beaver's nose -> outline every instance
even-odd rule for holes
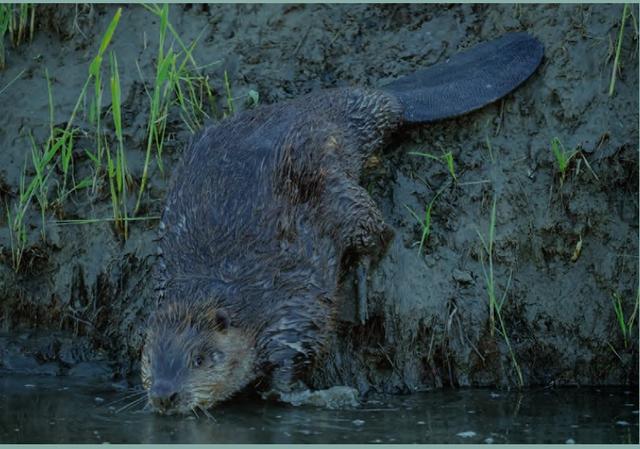
[[[150,399],[153,405],[163,411],[171,409],[175,404],[178,394],[174,386],[169,382],[163,381],[159,381],[154,383],[150,391]]]

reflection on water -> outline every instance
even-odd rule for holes
[[[538,389],[521,392],[500,392],[484,389],[434,391],[407,396],[390,396],[369,398],[360,409],[333,411],[308,407],[293,407],[250,399],[237,399],[212,411],[216,421],[194,416],[162,417],[138,409],[115,412],[134,397],[114,403],[127,395],[108,386],[83,384],[70,378],[24,377],[0,377],[0,443],[97,443],[101,442],[120,443],[329,443],[333,442],[366,443],[480,443],[484,442],[505,443],[638,443],[638,392],[622,389],[600,388],[560,389],[552,390]]]

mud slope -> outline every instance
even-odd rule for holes
[[[501,102],[462,118],[403,131],[362,178],[397,233],[391,249],[372,275],[369,302],[371,317],[364,326],[354,323],[353,301],[346,301],[336,339],[310,380],[318,387],[337,383],[382,391],[403,392],[447,385],[518,385],[517,362],[525,384],[626,384],[638,382],[638,343],[625,344],[614,312],[612,293],[620,296],[628,319],[638,294],[638,56],[634,27],[627,23],[615,93],[611,98],[608,91],[622,6],[594,5],[451,6],[413,5],[221,5],[171,6],[170,20],[187,44],[200,35],[194,57],[205,69],[221,97],[226,69],[238,107],[243,107],[248,91],[257,91],[263,104],[290,98],[321,88],[349,85],[377,86],[508,31],[528,30],[545,44],[545,60],[536,74],[521,88]],[[148,275],[154,262],[155,220],[134,223],[124,244],[109,222],[61,226],[54,220],[110,217],[109,187],[105,180],[94,195],[80,190],[46,213],[43,240],[40,210],[32,203],[26,215],[28,242],[18,274],[12,268],[11,240],[5,214],[0,214],[0,324],[0,369],[19,372],[64,373],[104,377],[136,373],[144,320],[154,303]],[[10,206],[17,201],[26,160],[27,180],[32,179],[30,131],[38,143],[46,139],[50,124],[45,67],[52,79],[56,124],[65,125],[86,79],[88,67],[116,8],[104,5],[74,6],[41,7],[33,43],[7,48],[7,68],[0,72],[0,91],[24,70],[22,76],[0,94],[0,200]],[[138,5],[126,7],[111,46],[120,62],[126,154],[136,190],[143,168],[148,101],[135,61],[148,81],[155,73],[159,20]],[[151,163],[151,184],[143,199],[142,215],[159,215],[170,174],[191,133],[176,114],[171,115],[164,155],[164,175]],[[483,266],[489,265],[478,234],[487,236],[494,197],[496,213],[493,271],[503,324],[491,325]],[[85,104],[76,125],[81,129],[72,158],[77,179],[92,175],[85,150],[93,147]],[[562,180],[550,149],[552,138],[558,138],[567,150],[580,149]],[[417,247],[423,231],[409,209],[420,217],[439,191],[431,210],[431,232],[421,253]],[[412,151],[454,155],[456,181],[442,162],[413,155]],[[104,110],[111,105],[105,93]]]

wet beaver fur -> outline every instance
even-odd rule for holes
[[[393,234],[369,194],[358,184],[363,164],[402,124],[427,122],[468,112],[503,96],[529,77],[542,59],[542,47],[536,39],[519,32],[482,45],[453,57],[450,61],[402,79],[382,89],[344,88],[313,93],[297,99],[246,111],[205,130],[190,144],[174,174],[160,225],[159,252],[155,280],[158,292],[158,307],[149,320],[142,358],[142,377],[152,408],[162,413],[183,413],[211,407],[260,378],[262,390],[286,393],[318,355],[335,324],[342,275],[346,269],[345,260],[355,261],[361,317],[366,319],[366,275],[370,262],[383,255]]]

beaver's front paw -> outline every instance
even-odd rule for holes
[[[357,390],[353,388],[344,386],[337,386],[323,390],[308,390],[310,389],[282,392],[272,391],[267,393],[276,398],[280,401],[295,406],[312,406],[330,409],[340,409],[353,408],[359,406],[359,395]]]
[[[261,393],[262,398],[268,400],[275,400],[295,406],[312,406],[330,409],[342,409],[358,407],[360,404],[358,391],[352,387],[342,386],[335,386],[328,389],[320,390],[312,390],[300,383],[284,390],[274,389]]]
[[[366,225],[362,224],[357,225],[354,229],[349,232],[347,247],[361,255],[369,255],[376,259],[380,258],[385,252],[390,242],[393,238],[395,234],[394,230],[383,221],[373,223],[367,222]]]

